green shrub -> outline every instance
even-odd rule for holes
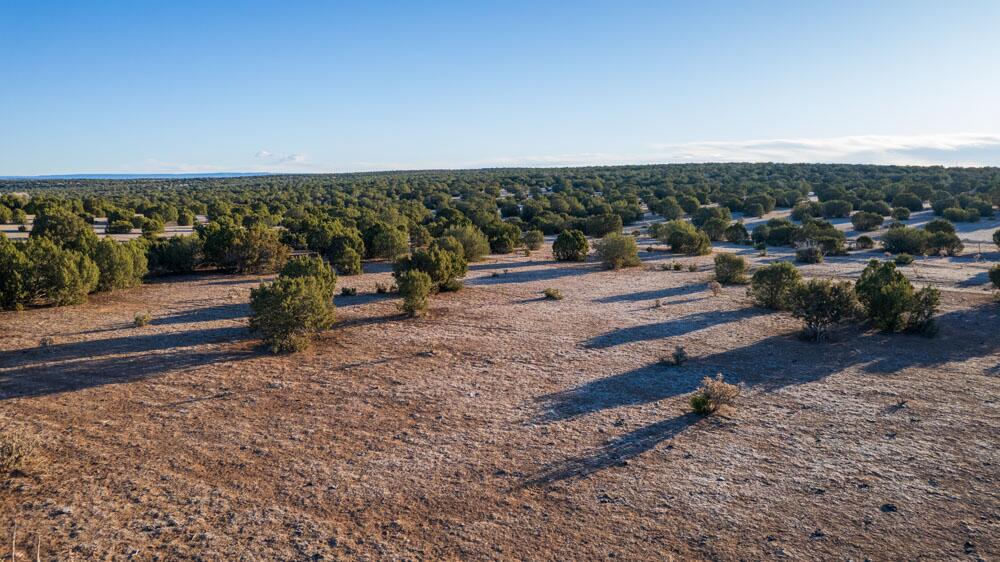
[[[701,227],[702,231],[713,241],[720,241],[724,239],[726,231],[730,225],[731,221],[718,217],[713,217],[706,221]]]
[[[855,242],[855,248],[861,250],[873,249],[875,244],[873,239],[868,236],[862,235],[857,238]]]
[[[134,317],[133,323],[135,327],[144,327],[148,325],[151,321],[151,315],[148,313],[136,313]]]
[[[344,246],[334,253],[327,255],[332,257],[331,263],[338,273],[342,275],[357,275],[362,273],[362,265],[361,254],[352,247],[348,246]]]
[[[435,243],[426,249],[418,249],[410,255],[397,260],[393,267],[393,273],[398,285],[400,277],[404,272],[413,269],[422,271],[430,276],[435,290],[456,290],[462,287],[458,278],[465,276],[467,265],[464,258],[442,248]]]
[[[583,261],[589,251],[589,245],[586,238],[582,232],[578,230],[566,230],[559,234],[553,244],[553,254],[556,259],[562,261]]]
[[[796,261],[804,263],[815,264],[823,262],[824,255],[822,249],[819,247],[810,245],[796,250]]]
[[[747,243],[750,239],[749,233],[745,226],[742,222],[735,222],[728,227],[725,232],[725,238],[729,243],[743,244]]]
[[[507,221],[497,221],[484,226],[484,231],[487,236],[489,241],[490,251],[497,254],[504,254],[513,252],[520,242],[521,238],[521,231],[519,227]],[[619,231],[620,229],[620,217],[619,220]]]
[[[541,248],[544,242],[544,235],[541,230],[532,230],[525,232],[522,239],[523,243],[528,250],[537,250]]]
[[[107,228],[107,233],[112,234],[127,234],[131,233],[133,226],[131,222],[127,220],[117,220],[110,223]]]
[[[912,212],[918,212],[923,210],[923,201],[921,197],[913,193],[907,192],[898,192],[893,199],[892,203],[894,207],[902,207],[907,209]]]
[[[106,238],[99,241],[94,250],[92,257],[100,272],[97,290],[102,291],[109,291],[137,286],[142,284],[142,279],[148,272],[148,260],[145,247],[140,243],[132,241],[122,243]]]
[[[639,265],[641,262],[638,256],[638,248],[634,237],[624,235],[617,233],[610,233],[595,244],[595,249],[605,268],[610,269],[618,269],[626,267],[633,267]]]
[[[399,256],[408,252],[409,248],[409,236],[405,229],[401,227],[391,227],[380,224],[371,238],[371,244],[366,246],[368,252],[370,257],[388,259],[392,260]]]
[[[202,242],[200,237],[193,235],[189,236],[175,236],[164,239],[158,239],[150,244],[147,251],[148,263],[148,269],[155,274],[180,274],[193,272],[203,259]]]
[[[927,251],[929,234],[924,230],[903,226],[901,227],[891,228],[884,234],[882,239],[885,250],[891,253],[905,253],[917,255],[924,255]]]
[[[927,239],[927,252],[931,254],[955,256],[965,248],[957,234],[945,232],[932,232]]]
[[[825,218],[848,218],[853,210],[853,205],[850,201],[842,200],[830,200],[821,204],[821,215]]]
[[[27,275],[29,301],[59,306],[85,303],[88,294],[97,289],[100,273],[95,263],[88,257],[76,251],[62,248],[47,238],[38,238],[32,237],[24,247],[24,252],[29,264]]]
[[[353,296],[357,295],[357,288],[355,287],[346,287],[346,286],[341,288],[341,295],[344,296]]]
[[[334,293],[337,280],[337,276],[332,267],[325,263],[323,259],[318,257],[298,256],[291,259],[285,264],[280,273],[281,277],[287,278],[314,277],[319,283],[323,291],[332,296]]]
[[[0,232],[0,310],[16,310],[22,308],[27,302],[29,298],[29,283],[30,263],[19,245],[9,239]]]
[[[813,201],[804,201],[796,204],[793,208],[790,215],[793,220],[802,221],[806,218],[813,217],[819,217],[822,213],[820,203]]]
[[[814,279],[797,285],[790,293],[789,309],[794,316],[803,320],[806,324],[805,335],[811,340],[816,341],[822,338],[830,327],[849,321],[856,317],[858,305],[853,286],[850,282],[842,282],[838,283],[825,280]]]
[[[552,288],[546,288],[543,293],[545,299],[554,300],[561,300],[565,297],[558,289]]]
[[[748,266],[746,260],[741,256],[731,253],[718,253],[714,258],[715,280],[724,284],[744,284],[748,282],[747,273]]]
[[[298,351],[306,348],[314,336],[332,325],[334,318],[334,306],[330,295],[321,280],[311,276],[294,278],[280,277],[274,282],[251,290],[250,305],[251,311],[250,330],[260,334],[264,342],[273,353]]]
[[[207,225],[199,225],[198,232],[203,241],[203,250],[206,262],[217,266],[227,271],[246,274],[272,273],[278,271],[287,260],[290,252],[289,247],[282,243],[277,232],[269,227],[259,223],[248,228],[228,222],[214,222]]]
[[[415,269],[411,269],[401,273],[397,278],[398,289],[403,299],[401,308],[408,316],[415,317],[424,315],[428,308],[428,296],[433,286],[431,278],[427,273]]]
[[[929,287],[916,292],[908,279],[896,269],[896,263],[871,260],[855,284],[855,289],[867,319],[878,329],[888,332],[907,330],[932,334],[934,329],[933,316],[939,306],[940,296],[939,291]]]
[[[1000,248],[1000,229],[999,229],[994,232],[992,237],[994,244]]]
[[[672,252],[690,255],[706,255],[711,253],[711,242],[705,233],[698,230],[690,223],[682,220],[677,220],[664,223],[658,228],[656,234],[657,238],[669,244]]]
[[[34,449],[34,443],[19,433],[10,433],[4,432],[0,434],[0,475],[5,475],[22,469],[30,458]]]
[[[447,229],[442,233],[442,237],[451,236],[462,246],[463,250],[462,256],[469,262],[473,262],[478,261],[490,253],[490,242],[486,235],[474,225],[468,225],[454,226]]]
[[[766,214],[766,210],[761,204],[757,203],[750,203],[744,206],[743,215],[751,217],[760,217]]]
[[[35,217],[31,233],[32,237],[48,238],[61,247],[79,252],[85,255],[89,255],[97,244],[98,238],[94,231],[93,227],[82,218],[68,210],[58,207],[50,207],[41,212]]]
[[[883,216],[878,214],[863,211],[859,211],[852,216],[851,219],[852,224],[857,231],[870,231],[878,229],[883,224]]]
[[[866,201],[861,204],[860,211],[876,214],[882,217],[891,215],[892,210],[888,204],[884,201]]]
[[[894,260],[893,260],[895,264],[902,266],[911,265],[914,261],[914,257],[909,254],[903,253],[895,256]]]
[[[993,283],[994,287],[1000,289],[1000,264],[994,264],[990,269],[988,275],[991,282]]]
[[[891,214],[892,218],[898,221],[908,220],[911,214],[910,210],[904,207],[897,207],[892,209]]]
[[[725,383],[722,375],[718,374],[715,379],[705,377],[700,388],[695,391],[689,402],[694,412],[700,415],[708,415],[725,408],[731,408],[740,393],[740,387],[736,385]]]
[[[799,283],[801,275],[794,265],[786,261],[779,261],[756,270],[751,279],[751,284],[748,293],[754,303],[758,306],[774,310],[783,310],[787,308],[791,292]]]
[[[956,234],[956,229],[953,223],[947,220],[938,218],[930,221],[924,225],[923,229],[929,233],[943,233]]]

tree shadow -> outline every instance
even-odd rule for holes
[[[641,325],[618,329],[595,337],[584,343],[584,347],[590,349],[601,349],[635,342],[646,341],[682,335],[721,324],[738,321],[768,313],[759,308],[742,308],[733,310],[719,310],[695,313],[657,323]]]
[[[690,359],[683,367],[654,364],[588,382],[574,388],[544,395],[537,399],[541,406],[540,421],[560,421],[618,407],[646,404],[694,391],[703,377],[722,372],[728,382],[742,383],[756,390],[770,392],[790,386],[817,381],[852,367],[869,374],[886,375],[910,368],[931,369],[952,363],[994,356],[998,364],[985,369],[984,375],[1000,372],[1000,338],[996,337],[995,327],[1000,325],[1000,307],[988,304],[974,308],[950,312],[936,318],[941,330],[935,340],[912,334],[888,334],[870,331],[832,342],[816,343],[803,341],[793,334],[775,335],[746,346]]]
[[[546,281],[565,277],[583,275],[602,271],[597,264],[588,264],[588,265],[541,269],[524,271],[514,271],[494,276],[485,276],[465,280],[466,285],[492,285]]]
[[[185,348],[206,344],[240,341],[248,337],[245,327],[227,327],[169,333],[136,335],[45,346],[4,353],[0,358],[0,399],[38,395],[74,390],[116,382],[126,382],[181,368],[255,356],[257,352],[237,351],[197,351]]]
[[[642,427],[610,441],[598,449],[589,453],[550,464],[524,482],[524,487],[545,485],[568,479],[581,479],[608,468],[621,465],[626,461],[634,458],[650,450],[663,441],[674,438],[681,432],[704,419],[694,413],[687,413]]]
[[[0,400],[72,391],[103,385],[135,381],[176,370],[200,366],[218,362],[242,360],[258,356],[259,352],[243,349],[231,349],[191,350],[192,346],[211,343],[228,342],[245,339],[247,330],[242,328],[221,328],[174,333],[143,335],[55,345],[6,353],[0,360]]]
[[[472,263],[468,265],[468,271],[474,271],[504,269],[514,269],[541,266],[553,266],[561,263],[555,260],[529,260],[531,261],[511,262],[486,262]]]
[[[386,300],[398,297],[398,294],[392,293],[379,293],[368,293],[353,295],[336,295],[334,299],[334,304],[339,308],[348,308]]]
[[[708,287],[704,284],[692,284],[675,287],[656,289],[652,290],[628,293],[598,298],[593,301],[599,303],[634,302],[649,300],[659,299],[696,293],[703,291]]]
[[[166,325],[203,322],[223,320],[231,320],[248,317],[250,312],[249,305],[245,302],[208,307],[196,308],[164,316],[156,317],[151,320],[150,325]]]

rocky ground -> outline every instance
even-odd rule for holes
[[[262,278],[209,275],[172,278],[120,293],[93,297],[88,305],[0,314],[0,429],[32,435],[38,444],[30,466],[0,482],[0,544],[9,544],[16,523],[19,560],[34,556],[36,544],[43,559],[267,560],[272,559],[771,559],[993,559],[1000,555],[1000,309],[986,289],[985,263],[971,257],[920,260],[907,274],[945,289],[939,337],[885,335],[852,327],[822,345],[799,341],[794,318],[750,307],[742,287],[728,287],[717,297],[706,289],[711,257],[687,258],[643,251],[644,266],[612,273],[589,263],[555,263],[546,249],[529,258],[506,256],[471,265],[465,291],[433,297],[430,318],[401,319],[394,296],[374,294],[375,283],[391,280],[386,265],[338,283],[359,288],[357,297],[337,297],[339,323],[305,353],[281,356],[264,354],[246,330],[248,293]],[[719,373],[746,386],[735,410],[725,417],[699,418],[690,413],[686,401],[703,376]],[[809,275],[851,277],[874,254],[839,257],[803,270]],[[680,368],[659,363],[679,344],[692,358]],[[561,301],[542,300],[541,291],[552,286],[567,296]],[[782,257],[723,247],[721,251],[743,251],[757,263]],[[149,326],[133,327],[133,316],[150,312]],[[686,268],[664,272],[659,265],[677,260]]]

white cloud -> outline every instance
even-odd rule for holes
[[[668,161],[677,162],[732,161],[819,162],[932,165],[994,165],[1000,163],[1000,135],[961,133],[936,135],[867,135],[802,139],[779,139],[656,144],[650,147]]]
[[[254,159],[264,162],[266,169],[260,171],[280,171],[286,165],[294,166],[307,164],[307,158],[305,154],[299,153],[285,154],[272,152],[266,149],[261,149],[254,155]]]

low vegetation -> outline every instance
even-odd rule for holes
[[[747,275],[748,266],[744,257],[731,253],[719,253],[714,258],[714,277],[717,282],[724,284],[745,284],[749,282]]]
[[[758,306],[774,310],[786,310],[789,305],[792,292],[801,280],[801,274],[793,264],[785,261],[779,261],[756,270],[751,279],[751,284],[748,290],[748,294],[753,302]]]
[[[602,265],[607,269],[618,269],[637,266],[641,263],[638,253],[638,248],[634,237],[617,233],[609,233],[594,246]]]
[[[723,374],[719,373],[715,378],[705,377],[701,385],[690,398],[689,403],[693,411],[697,414],[705,416],[732,408],[741,392],[740,386],[724,382]]]

